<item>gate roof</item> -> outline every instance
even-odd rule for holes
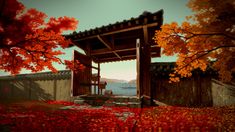
[[[144,43],[144,31],[145,33],[144,26],[147,30],[148,44],[152,45],[151,46],[151,57],[160,57],[160,48],[154,42],[153,38],[156,30],[159,30],[163,22],[163,10],[162,10],[152,13],[146,11],[138,17],[127,20],[121,21],[123,22],[118,22],[97,28],[83,31],[84,32],[73,33],[69,35],[66,35],[66,38],[70,38],[74,43],[77,46],[85,51],[87,55],[91,56],[94,62],[99,63],[119,61],[136,59],[136,39],[140,38],[140,43]]]

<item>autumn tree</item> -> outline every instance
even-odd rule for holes
[[[194,13],[194,15],[187,17],[187,21],[183,22],[181,26],[174,22],[170,24],[165,24],[161,27],[161,31],[156,31],[154,39],[159,46],[163,48],[162,53],[166,55],[171,56],[176,54],[178,57],[176,64],[175,70],[170,76],[170,81],[177,82],[183,77],[191,77],[193,69],[200,69],[205,71],[209,66],[215,70],[218,71],[220,79],[225,82],[231,81],[232,77],[232,74],[235,70],[235,4],[234,0],[192,0],[188,3],[188,7],[191,8]]]
[[[0,70],[3,70],[12,74],[18,74],[22,68],[36,72],[41,71],[47,68],[55,72],[56,68],[51,64],[54,62],[66,64],[70,68],[74,68],[73,62],[68,60],[63,61],[57,56],[64,53],[56,49],[56,48],[60,47],[64,48],[68,47],[71,42],[70,40],[65,39],[65,37],[61,35],[63,31],[70,30],[75,30],[78,22],[75,18],[63,17],[56,18],[52,17],[45,23],[46,14],[35,9],[25,10],[25,6],[21,3],[16,0],[1,0],[0,3]]]

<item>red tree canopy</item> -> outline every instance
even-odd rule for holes
[[[1,0],[0,3],[0,70],[3,70],[12,74],[18,74],[22,68],[36,72],[41,71],[47,68],[55,72],[56,70],[52,63],[54,62],[67,64],[67,67],[74,68],[72,61],[61,61],[57,56],[64,53],[55,49],[59,47],[65,48],[69,46],[72,42],[70,40],[66,40],[64,36],[61,35],[63,31],[70,30],[75,30],[78,22],[75,18],[70,18],[65,16],[57,18],[51,17],[48,22],[45,22],[46,14],[35,9],[25,10],[25,6],[21,3],[16,0]]]
[[[178,54],[178,59],[176,63],[175,73],[170,74],[171,80],[175,82],[179,81],[183,77],[189,77],[192,75],[191,71],[198,68],[205,71],[209,65],[217,71],[222,81],[226,82],[231,81],[232,77],[232,73],[235,72],[235,4],[234,0],[191,0],[188,5],[195,13],[194,15],[188,17],[189,21],[183,22],[181,26],[174,22],[170,24],[165,24],[161,27],[161,31],[156,31],[155,40],[158,45],[163,48],[163,54],[167,55],[171,55]]]

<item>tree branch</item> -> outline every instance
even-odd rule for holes
[[[204,33],[200,34],[190,33],[194,35],[191,36],[186,38],[186,39],[190,39],[194,37],[201,36],[223,36],[233,40],[235,40],[235,37],[231,36],[227,34],[221,33]]]
[[[228,48],[235,47],[235,45],[228,45],[226,46],[219,46],[214,48],[210,50],[204,51],[200,51],[192,55],[190,58],[194,58],[192,57],[194,56],[201,53],[205,52],[207,53],[202,54],[199,56],[193,59],[185,65],[179,69],[177,70],[180,71],[188,66],[194,61],[210,53],[211,52],[221,48]]]

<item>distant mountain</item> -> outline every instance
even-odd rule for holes
[[[101,81],[106,81],[108,83],[127,83],[129,81],[123,80],[115,79],[101,78]]]
[[[136,84],[136,79],[132,80],[131,80],[127,83],[130,84]]]

